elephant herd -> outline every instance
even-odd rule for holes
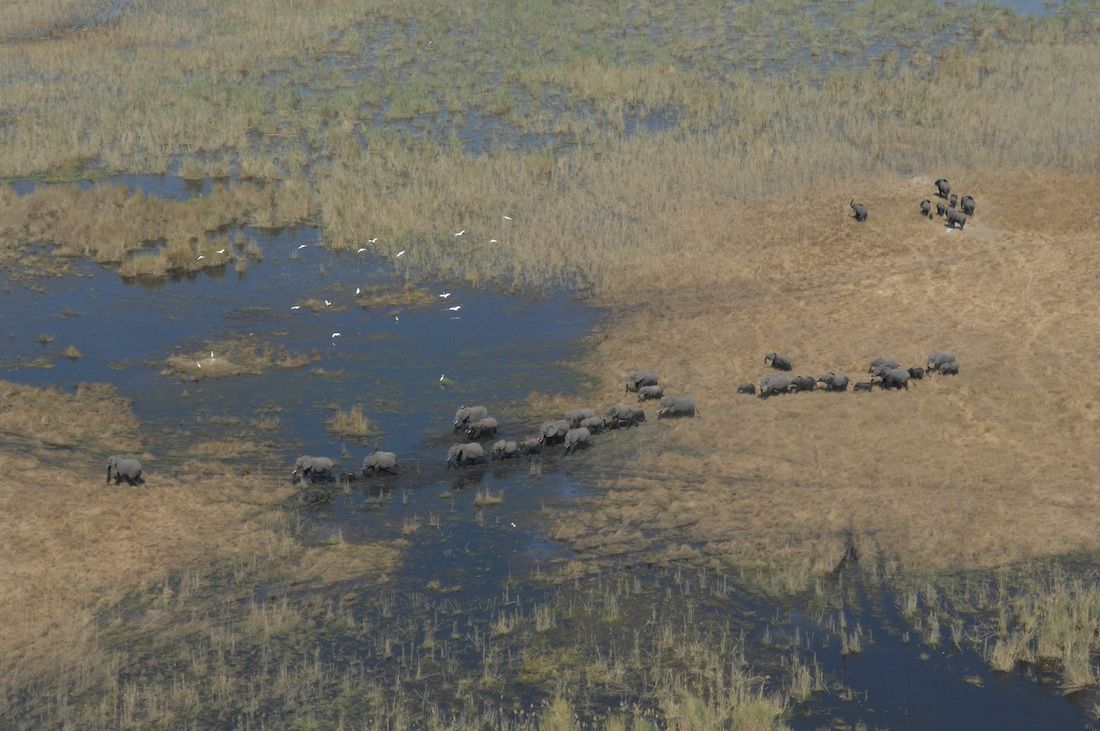
[[[877,386],[882,390],[908,390],[910,381],[921,380],[927,375],[958,375],[959,364],[953,351],[936,351],[929,355],[925,366],[903,368],[897,359],[884,357],[875,358],[868,369],[869,380],[851,384],[853,392],[870,392]],[[755,384],[747,383],[739,386],[736,392],[751,395],[758,395],[762,399],[781,394],[823,390],[833,392],[846,392],[851,382],[847,374],[828,372],[817,378],[809,376],[791,376],[784,373],[764,376],[758,390]],[[791,371],[794,363],[790,357],[772,352],[765,355],[763,363],[781,371]]]
[[[488,450],[476,440],[453,445],[448,451],[447,467],[459,467],[484,463],[489,459],[496,461],[541,453],[547,445],[560,445],[565,455],[589,447],[593,436],[601,431],[635,426],[647,420],[645,410],[628,404],[617,404],[608,408],[602,418],[591,408],[575,409],[564,414],[564,418],[544,422],[537,432],[520,441],[500,439],[492,443]],[[636,393],[639,401],[659,400],[658,419],[669,418],[692,417],[696,414],[694,398],[690,396],[665,396],[656,373],[651,371],[634,371],[628,375],[624,391]],[[497,435],[498,422],[484,406],[461,406],[456,413],[453,424],[454,431],[464,432],[467,438],[473,440]]]
[[[467,441],[452,445],[447,452],[446,463],[449,469],[539,454],[549,445],[559,445],[565,455],[590,447],[593,435],[605,430],[631,427],[647,421],[645,410],[628,404],[617,404],[607,409],[601,418],[591,407],[568,411],[563,418],[544,422],[536,433],[518,441],[499,438],[500,421],[489,414],[485,406],[461,406],[455,413],[452,425],[454,431],[462,433]],[[664,396],[655,372],[641,371],[629,374],[625,387],[626,392],[637,393],[639,401],[659,399],[658,419],[696,416],[695,403],[691,396]],[[312,482],[334,480],[334,461],[326,457],[301,456],[297,459],[291,474],[295,483],[305,480]],[[364,458],[360,470],[363,477],[397,473],[398,465],[394,452],[375,451]],[[339,479],[350,481],[359,478],[358,474],[344,472]]]
[[[976,206],[974,198],[969,195],[959,196],[951,193],[951,187],[948,180],[942,178],[935,181],[936,191],[935,195],[943,200],[935,204],[935,215],[944,218],[946,228],[964,229],[966,224],[975,213]],[[853,199],[850,203],[852,215],[858,223],[866,220],[868,216],[868,210],[865,204],[859,203]],[[920,213],[929,219],[933,219],[933,205],[930,199],[925,199],[920,202]]]

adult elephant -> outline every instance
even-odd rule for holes
[[[657,415],[658,419],[688,417],[694,417],[696,413],[695,401],[693,397],[689,396],[666,396],[660,399],[660,407]]]
[[[456,412],[454,418],[454,430],[458,431],[466,429],[470,423],[488,417],[488,411],[486,407],[478,405],[479,406],[462,406]]]
[[[397,474],[397,458],[395,453],[376,450],[364,458],[361,465],[361,470],[364,477],[373,474]]]
[[[786,375],[769,375],[762,380],[759,391],[759,398],[765,399],[775,395],[788,392],[791,385],[791,378]]]
[[[631,371],[627,376],[625,387],[625,392],[636,392],[640,387],[658,385],[658,374],[654,371],[649,370],[645,371]]]
[[[583,420],[596,416],[595,410],[588,408],[583,408],[570,411],[565,414],[565,419],[569,424],[571,428],[578,428]]]
[[[475,464],[484,463],[486,460],[485,450],[481,445],[475,442],[453,445],[449,450],[447,460],[447,467],[460,467]]]
[[[864,204],[855,202],[853,199],[850,204],[853,216],[857,222],[863,222],[867,220],[868,214],[868,209]]]
[[[790,356],[769,352],[764,356],[764,364],[769,365],[775,369],[785,371],[790,371],[793,366],[792,360]]]
[[[126,480],[129,485],[145,484],[142,475],[143,470],[140,462],[136,459],[112,455],[107,458],[107,484],[114,478],[116,485],[120,484],[122,480]]]
[[[296,484],[307,477],[311,483],[318,481],[333,481],[334,460],[326,457],[317,457],[302,455],[295,462],[295,467],[291,474],[292,481]]]
[[[935,351],[929,355],[926,363],[927,371],[938,371],[940,366],[957,360],[956,355],[953,351]]]
[[[567,432],[563,445],[565,454],[569,454],[579,449],[589,447],[591,433],[586,427],[580,427],[579,428],[571,429]]]
[[[498,421],[493,417],[486,417],[470,424],[466,430],[467,437],[471,439],[478,439],[496,434],[498,427]]]
[[[846,374],[829,372],[817,379],[817,383],[824,385],[825,390],[833,392],[843,392],[847,390],[850,380]]]

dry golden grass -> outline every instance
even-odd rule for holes
[[[1100,254],[1090,242],[1100,225],[1100,206],[1090,197],[1098,178],[1046,171],[936,170],[979,201],[978,215],[964,232],[950,232],[915,211],[936,175],[902,180],[887,178],[802,191],[784,201],[701,201],[648,219],[652,227],[675,232],[681,244],[638,268],[663,272],[615,299],[621,313],[602,334],[588,368],[604,380],[595,401],[612,403],[622,398],[621,375],[632,368],[656,368],[667,392],[694,394],[702,416],[636,431],[639,453],[606,479],[607,494],[562,522],[556,534],[586,547],[620,551],[646,548],[649,534],[693,545],[704,557],[750,565],[804,564],[811,573],[834,567],[851,538],[865,550],[878,549],[908,568],[991,566],[1034,556],[1100,547],[1094,525],[1100,506],[1100,466],[1085,456],[1097,450],[1100,403],[1086,387],[1100,376],[1100,348],[1091,314],[1100,304]],[[777,350],[794,356],[795,374],[862,373],[873,356],[890,355],[916,366],[937,349],[954,349],[961,361],[962,375],[918,381],[909,392],[793,395],[764,401],[733,393],[739,383],[761,379],[764,353]],[[851,189],[872,213],[862,226],[845,216]],[[622,275],[639,282],[636,269]]]
[[[212,343],[195,353],[173,355],[166,359],[162,374],[185,381],[196,381],[247,374],[258,375],[271,368],[296,368],[306,366],[310,361],[310,356],[288,352],[283,346],[258,343],[253,339],[243,338]]]
[[[26,442],[54,446],[88,446],[107,450],[132,451],[141,448],[137,435],[139,425],[131,410],[129,401],[119,395],[113,387],[100,384],[80,384],[71,395],[54,388],[40,389],[0,380],[0,434],[17,444]]]
[[[355,405],[346,411],[337,409],[333,416],[327,423],[327,430],[331,433],[341,436],[362,438],[378,433],[378,426],[366,416],[361,405]]]
[[[207,460],[174,476],[146,472],[147,485],[141,488],[104,487],[101,451],[135,449],[136,420],[109,386],[81,386],[76,396],[2,383],[4,409],[0,418],[5,436],[17,439],[16,447],[6,441],[0,452],[0,632],[0,717],[12,718],[16,707],[41,709],[48,704],[113,687],[126,660],[124,652],[106,650],[101,642],[98,614],[133,592],[150,588],[170,577],[184,572],[199,577],[235,563],[268,565],[268,575],[290,583],[327,583],[361,577],[368,581],[382,581],[397,561],[400,544],[305,546],[294,536],[287,516],[273,508],[293,491],[281,481],[264,475],[240,476]],[[33,441],[80,446],[59,468],[22,449]]]
[[[402,287],[397,288],[382,285],[370,287],[364,290],[356,298],[357,304],[364,309],[387,308],[401,307],[406,308],[420,308],[430,306],[440,301],[435,293],[427,289],[407,283]]]
[[[251,224],[267,226],[286,225],[307,220],[312,217],[312,204],[308,189],[299,182],[262,187],[246,183],[238,185],[216,185],[209,196],[185,201],[171,201],[129,193],[125,186],[99,186],[90,191],[74,185],[47,186],[20,197],[8,186],[0,187],[0,263],[15,266],[22,272],[52,273],[65,270],[67,258],[86,257],[102,263],[117,263],[123,276],[161,277],[170,272],[188,272],[232,262],[238,255],[225,237],[214,234],[227,226]],[[165,242],[154,251],[145,252],[141,250],[153,242]],[[257,257],[247,246],[242,256]],[[51,249],[31,248],[36,245],[48,245]]]

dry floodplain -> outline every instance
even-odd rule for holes
[[[648,425],[591,449],[596,488],[573,505],[539,512],[546,534],[577,551],[551,600],[449,630],[451,645],[431,644],[440,627],[419,590],[397,598],[385,590],[408,548],[439,524],[438,514],[408,517],[394,539],[307,541],[279,455],[266,437],[246,432],[236,443],[147,444],[130,406],[112,386],[84,384],[72,392],[0,382],[0,713],[22,727],[149,728],[277,719],[308,727],[519,727],[574,729],[583,719],[610,728],[780,728],[791,703],[806,703],[827,688],[817,661],[795,650],[765,679],[743,638],[690,628],[696,600],[715,593],[705,572],[692,595],[680,570],[729,571],[785,598],[814,591],[852,555],[889,569],[903,619],[931,648],[949,626],[955,648],[974,647],[994,670],[1055,664],[1062,693],[1096,688],[1100,606],[1094,580],[1027,563],[1099,550],[1098,381],[1100,182],[1100,7],[1086,1],[1035,19],[996,8],[873,0],[851,6],[764,2],[725,13],[709,4],[452,6],[446,14],[421,2],[51,2],[0,4],[0,265],[11,283],[67,273],[87,259],[132,282],[262,261],[258,244],[228,241],[228,229],[316,226],[320,245],[393,262],[395,284],[358,293],[363,308],[430,308],[437,295],[422,283],[448,281],[535,294],[566,286],[609,313],[585,342],[586,393],[531,395],[524,417],[537,424],[549,411],[622,402],[625,372],[654,368],[668,392],[694,395],[698,417]],[[791,354],[796,376],[845,371],[857,381],[877,355],[917,367],[935,349],[958,353],[960,375],[922,379],[903,392],[790,394],[765,400],[735,393],[738,384],[761,381],[767,351]],[[195,381],[304,366],[315,358],[272,344],[221,340],[156,364],[178,380]],[[79,185],[118,173],[170,174],[210,187],[203,195],[168,201],[115,184]],[[918,213],[940,176],[978,203],[964,232]],[[102,459],[115,452],[139,455],[149,471],[147,490],[104,490]],[[370,414],[349,401],[328,415],[330,432],[363,441],[376,433]],[[545,703],[522,716],[495,706],[508,677],[538,688]],[[675,579],[611,583],[600,572],[621,562],[669,565]],[[348,657],[321,662],[340,639],[389,664],[381,682]],[[377,589],[377,613],[353,611],[345,583]],[[516,499],[487,487],[476,494],[479,517]],[[658,605],[673,584],[685,600],[677,615]],[[241,470],[241,456],[278,463],[274,472]],[[476,656],[473,675],[453,657],[460,640]],[[441,576],[426,591],[445,595],[463,588]],[[863,634],[844,629],[844,652],[858,652]],[[956,578],[995,568],[995,585]],[[866,223],[850,218],[850,199],[869,207]],[[299,308],[324,312],[325,300],[298,298]],[[278,431],[274,416],[256,429]]]

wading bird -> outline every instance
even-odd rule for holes
[[[452,235],[455,237],[460,237],[465,234],[466,230],[467,229],[462,229],[462,230]]]

